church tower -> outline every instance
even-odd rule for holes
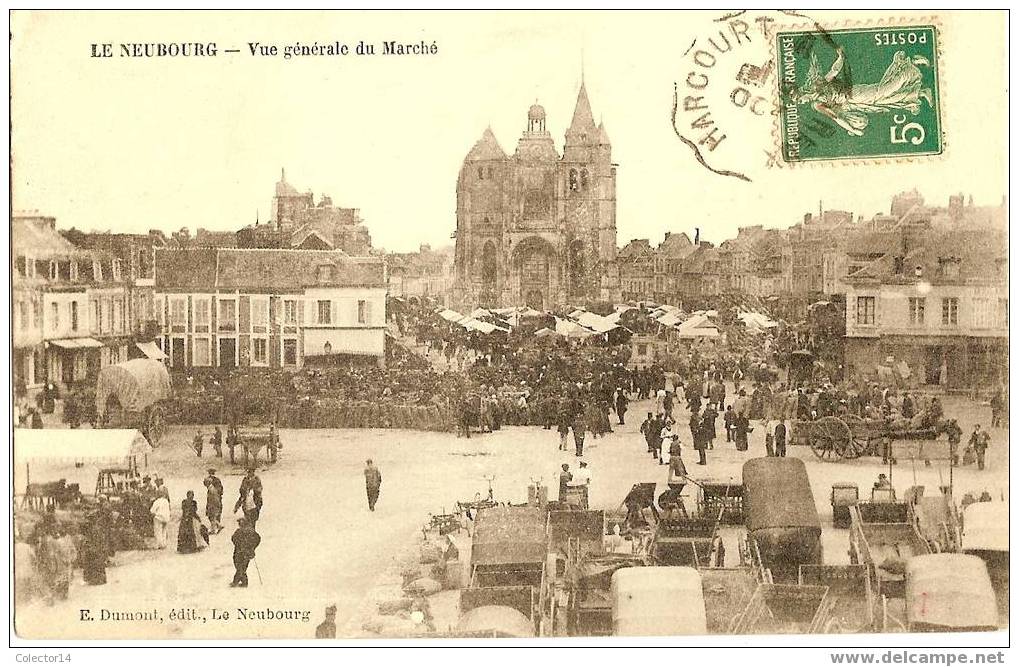
[[[611,144],[603,122],[596,125],[584,81],[582,80],[570,126],[566,131],[562,167],[564,189],[560,204],[560,212],[566,235],[567,286],[570,297],[591,299],[612,300],[618,299],[618,277],[614,275],[616,246],[616,213],[615,170],[611,156]]]
[[[504,152],[490,128],[485,131],[464,159],[457,182],[455,273],[452,304],[466,312],[478,306],[489,307],[527,305],[540,310],[598,300],[613,301],[619,298],[616,264],[615,175],[609,138],[603,124],[596,124],[586,90],[582,80],[573,116],[565,135],[565,144],[561,156],[548,126],[545,109],[536,102],[528,109],[526,126],[511,156]]]

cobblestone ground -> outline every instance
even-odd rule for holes
[[[338,604],[337,626],[342,629],[361,606],[362,599],[398,555],[405,552],[430,513],[451,509],[455,502],[486,493],[490,476],[497,500],[524,502],[529,480],[541,477],[555,496],[555,475],[563,462],[574,464],[574,456],[557,450],[557,434],[537,427],[507,427],[498,432],[460,440],[451,434],[374,430],[282,430],[282,462],[261,472],[266,506],[257,527],[263,538],[247,590],[227,587],[232,574],[230,533],[235,525],[230,518],[242,472],[208,456],[197,458],[189,445],[194,428],[174,428],[146,464],[166,477],[176,515],[185,492],[193,489],[204,507],[202,480],[207,465],[218,466],[226,488],[224,515],[229,529],[212,538],[211,548],[194,555],[175,554],[176,525],[171,526],[171,549],[119,554],[105,586],[84,586],[77,571],[68,601],[51,606],[33,601],[17,608],[16,627],[21,636],[194,638],[247,637],[311,638],[327,604]],[[592,468],[591,507],[615,509],[635,481],[666,481],[666,468],[651,461],[638,429],[648,404],[633,403],[626,424],[600,440],[589,437],[584,457]],[[833,482],[854,481],[865,495],[879,473],[888,471],[876,457],[844,463],[822,463],[805,447],[792,447],[789,454],[805,460],[824,529],[826,562],[847,562],[848,531],[831,528],[830,488]],[[955,470],[956,497],[988,490],[996,499],[1008,493],[1007,432],[994,429],[985,472],[969,467]],[[749,452],[737,453],[721,436],[705,467],[690,464],[697,458],[686,456],[694,477],[740,479],[743,461],[764,454],[763,429],[755,430]],[[949,476],[946,469],[900,462],[892,476],[899,493],[915,483],[934,489]],[[989,407],[950,397],[944,401],[946,414],[957,418],[968,436],[974,422],[990,425]],[[385,479],[377,512],[367,511],[362,468],[369,456],[377,462]],[[97,619],[102,609],[119,612],[157,611],[157,621],[80,621],[81,609],[89,609]],[[308,620],[245,620],[238,611],[260,612],[309,611]],[[79,471],[86,493],[94,488],[95,472]],[[173,609],[183,610],[190,620],[170,619]],[[229,619],[213,620],[213,609],[231,614]],[[730,560],[737,558],[735,542],[727,548]],[[687,416],[681,408],[675,416],[682,427]],[[678,429],[682,439],[690,440],[684,428]]]

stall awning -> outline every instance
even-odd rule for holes
[[[137,343],[136,346],[147,358],[155,360],[163,360],[169,357],[159,349],[154,342],[144,342],[142,343]]]
[[[66,349],[91,348],[96,348],[103,347],[103,343],[91,338],[78,338],[74,339],[56,339],[48,341],[51,344]]]
[[[141,432],[135,429],[18,429],[15,434],[14,449],[15,460],[22,463],[48,461],[53,462],[65,461],[70,462],[122,463],[129,458],[150,452],[151,447]]]

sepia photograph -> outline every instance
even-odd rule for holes
[[[24,646],[120,641],[175,647],[208,640],[356,646],[780,646],[797,665],[796,647],[827,647],[833,662],[894,662],[890,647],[917,647],[900,662],[999,662],[1009,642],[1009,344],[1008,15],[1005,10],[716,10],[684,11],[128,11],[16,10],[10,12],[10,186],[11,642]]]

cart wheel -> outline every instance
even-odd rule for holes
[[[810,445],[812,450],[818,458],[824,461],[831,461],[846,458],[854,458],[859,455],[855,449],[851,430],[845,422],[837,417],[825,417],[812,424]]]
[[[147,411],[146,423],[144,434],[153,448],[158,447],[161,439],[165,433],[166,426],[162,408],[158,406],[150,406]]]

